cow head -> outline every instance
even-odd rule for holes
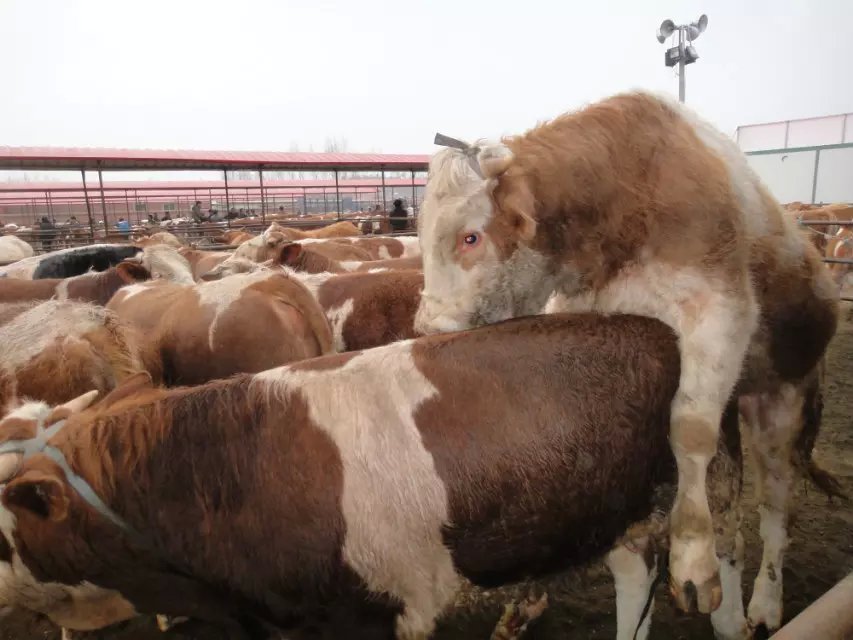
[[[538,230],[534,214],[534,198],[523,176],[512,176],[513,154],[505,144],[497,143],[459,149],[447,149],[436,154],[430,162],[430,173],[418,226],[423,263],[425,285],[415,322],[415,330],[425,333],[453,331],[539,312],[553,289],[546,258],[529,247]]]

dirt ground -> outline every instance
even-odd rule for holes
[[[790,531],[791,541],[784,568],[785,621],[794,616],[853,569],[853,503],[830,502],[812,488],[799,483],[796,514]],[[615,605],[612,581],[605,567],[597,564],[535,585],[548,591],[550,607],[524,638],[528,640],[586,640],[615,637]],[[814,459],[839,478],[848,495],[853,495],[853,342],[853,308],[845,308],[843,321],[828,353],[823,424]],[[522,591],[520,587],[488,591],[466,608],[454,609],[440,624],[434,640],[487,639],[501,612],[501,607]],[[708,617],[686,617],[675,612],[661,586],[658,592],[651,637],[657,640],[695,640],[714,639]],[[760,562],[760,546],[749,458],[747,453],[744,504],[744,535],[747,547],[744,589],[747,600]],[[60,631],[45,619],[22,613],[15,613],[0,621],[0,640],[60,640]],[[74,634],[75,640],[166,640],[150,620],[138,620],[95,633]],[[212,630],[198,635],[166,634],[171,638],[197,638],[201,640],[219,640],[222,636]]]

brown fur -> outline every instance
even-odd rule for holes
[[[212,348],[209,337],[214,315],[210,309],[200,304],[196,288],[168,283],[152,287],[127,299],[119,295],[107,306],[145,334],[148,353],[146,359],[155,377],[161,365],[163,382],[168,385],[196,384],[242,372],[257,372],[293,361],[334,352],[331,331],[320,307],[303,285],[282,273],[269,272],[268,277],[246,287],[237,300],[218,315]]]
[[[41,455],[30,459],[4,493],[2,502],[17,516],[16,541],[22,559],[39,579],[75,583],[85,580],[120,591],[141,611],[222,619],[241,605],[281,624],[317,638],[391,638],[398,606],[381,594],[370,594],[341,557],[346,532],[340,509],[344,478],[338,447],[311,422],[309,409],[298,392],[275,393],[243,376],[193,389],[140,392],[72,418],[53,442],[107,503],[147,536],[149,550],[129,543],[115,526],[96,516],[63,481],[54,464]],[[678,350],[672,331],[652,320],[627,317],[542,316],[453,335],[422,339],[413,348],[417,366],[440,391],[417,410],[415,422],[448,492],[451,511],[445,538],[459,572],[481,584],[500,583],[525,575],[547,573],[585,562],[606,550],[629,524],[648,515],[653,487],[669,478],[671,465],[667,436],[669,402],[678,382]],[[328,376],[330,388],[357,398],[360,390],[342,387],[333,367],[315,374]],[[520,386],[535,390],[536,412],[512,399]]]
[[[391,343],[397,340],[417,337],[414,328],[414,317],[417,310],[423,285],[423,274],[415,271],[393,271],[391,272],[341,274],[328,279],[317,289],[317,299],[325,311],[337,309],[349,300],[353,303],[353,311],[345,320],[340,330],[346,351],[366,349]]]
[[[141,265],[132,261],[125,261],[102,272],[90,273],[65,279],[51,279],[25,280],[8,278],[0,279],[0,303],[21,302],[32,300],[46,300],[54,297],[60,284],[65,283],[67,296],[60,299],[75,300],[105,305],[116,292],[125,285],[150,279],[150,273]]]
[[[352,222],[346,221],[341,221],[316,229],[305,231],[292,227],[287,227],[274,223],[269,227],[266,233],[273,231],[280,232],[289,240],[296,240],[310,238],[332,238],[356,236],[360,235],[359,229]]]
[[[365,251],[368,255],[363,258],[355,258],[366,260],[376,260],[392,258],[398,258],[402,256],[404,249],[403,244],[396,238],[374,237],[372,238],[340,238],[331,240],[330,243],[351,245]],[[382,249],[388,252],[388,257],[383,258],[381,254]]]
[[[342,274],[354,272],[365,272],[375,269],[400,270],[423,269],[422,257],[396,258],[381,260],[370,260],[360,261],[359,265],[352,269],[353,265],[344,266],[340,260],[331,259],[322,252],[316,249],[316,243],[306,244],[292,243],[278,248],[273,256],[273,263],[287,266],[297,271],[308,273],[321,273],[325,272]]]
[[[223,232],[220,236],[213,238],[213,241],[218,244],[231,245],[239,245],[258,236],[255,234],[248,232],[243,229],[237,230],[228,230]]]

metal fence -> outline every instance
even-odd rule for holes
[[[836,237],[823,230],[832,227],[849,227],[853,226],[853,220],[834,221],[830,220],[826,221],[822,220],[799,220],[798,224],[813,233],[818,233],[824,236],[828,241]],[[834,265],[848,265],[848,268],[853,269],[853,259],[828,257],[824,254],[821,259],[825,264]],[[839,298],[844,301],[853,302],[853,297],[843,295],[843,289]],[[843,239],[840,241],[849,244],[853,244],[853,239],[849,240]],[[838,286],[841,287],[841,282]]]

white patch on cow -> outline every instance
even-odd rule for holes
[[[363,265],[363,261],[342,261],[338,264],[346,271],[351,272],[355,271]]]
[[[384,244],[379,246],[377,253],[379,259],[391,259],[392,257],[390,252]]]
[[[68,300],[68,289],[70,282],[71,278],[63,278],[58,284],[55,291],[55,298],[61,301]]]
[[[53,343],[82,335],[103,326],[110,312],[103,308],[89,303],[48,300],[25,311],[0,328],[0,342],[3,346],[3,357],[0,363],[0,368],[10,371],[26,363]]]
[[[343,492],[341,507],[346,525],[343,557],[373,592],[389,594],[402,600],[405,610],[397,622],[398,638],[427,637],[433,629],[435,619],[452,600],[460,584],[449,551],[443,543],[442,527],[449,523],[448,495],[413,418],[420,404],[438,394],[436,389],[414,364],[409,340],[359,353],[339,369],[322,371],[298,370],[282,367],[255,375],[255,382],[283,398],[294,392],[306,401],[311,422],[328,434],[337,446],[343,465]],[[330,402],[329,388],[336,389]]]
[[[167,245],[154,245],[143,249],[141,262],[150,272],[154,278],[160,278],[181,284],[194,284],[191,265],[177,250]]]
[[[744,613],[742,587],[742,576],[744,560],[744,543],[741,533],[737,532],[735,540],[735,549],[734,556],[730,558],[723,558],[720,567],[720,575],[722,591],[722,601],[719,608],[710,614],[715,636],[719,640],[746,640],[752,637]]]
[[[344,352],[348,350],[344,340],[343,333],[344,325],[354,311],[354,300],[350,298],[340,305],[336,307],[331,307],[325,310],[325,314],[329,322],[332,329],[336,351],[340,352]]]
[[[421,256],[421,247],[417,236],[400,236],[393,239],[401,243],[403,249],[402,253],[399,257],[404,258]]]
[[[324,272],[313,274],[294,270],[289,267],[282,267],[283,271],[290,277],[302,283],[308,289],[312,296],[317,298],[319,289],[322,285],[330,279],[339,274],[328,272]]]
[[[17,553],[14,535],[16,520],[14,514],[0,504],[0,535],[4,536],[12,551],[11,563],[0,562],[0,606],[20,607],[47,615],[52,621],[61,626],[81,630],[94,630],[138,616],[133,606],[117,592],[99,587],[87,582],[74,586],[51,582],[38,582]]]
[[[125,286],[120,289],[116,294],[115,300],[118,302],[123,302],[158,285],[156,282],[147,282],[143,283],[138,283]]]
[[[378,267],[380,268],[372,268],[367,271],[367,273],[379,273],[383,272],[390,271],[390,269],[382,267]]]
[[[759,178],[749,165],[743,151],[729,138],[725,136],[688,107],[674,102],[673,99],[657,96],[663,99],[674,109],[683,116],[706,147],[723,161],[728,170],[731,188],[737,200],[739,212],[743,219],[748,237],[757,238],[767,233],[767,221],[766,200],[761,196],[763,187]]]
[[[241,274],[235,274],[221,280],[201,283],[196,285],[194,289],[198,296],[200,305],[209,309],[213,312],[213,317],[210,323],[208,334],[209,346],[212,352],[214,348],[215,333],[219,318],[230,306],[240,298],[246,288],[258,282],[268,279],[272,273],[268,271],[258,271],[253,273]]]
[[[623,545],[616,546],[606,557],[605,564],[613,575],[616,594],[617,627],[616,640],[645,640],[648,636],[654,605],[653,599],[641,626],[637,629],[646,604],[650,597],[652,584],[657,572],[653,567],[650,571],[647,566],[642,551],[647,543],[645,538],[634,542],[640,551],[632,550]]]

